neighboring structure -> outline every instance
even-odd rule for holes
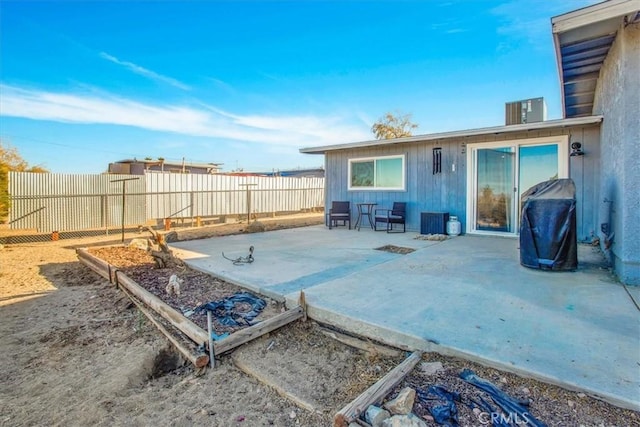
[[[325,172],[323,168],[312,168],[310,169],[302,169],[280,170],[276,170],[269,172],[261,172],[239,171],[226,172],[221,174],[232,176],[254,176],[277,177],[315,177],[322,178],[325,176]]]
[[[445,212],[458,217],[466,233],[516,236],[519,229],[520,195],[536,183],[555,178],[573,178],[577,191],[577,235],[579,241],[592,243],[600,241],[604,251],[610,251],[615,270],[623,283],[640,285],[640,153],[638,147],[640,143],[640,33],[638,19],[640,0],[612,0],[554,18],[553,22],[563,94],[564,119],[416,136],[395,139],[367,141],[301,149],[301,153],[324,154],[326,175],[325,203],[329,207],[332,201],[347,200],[353,203],[376,202],[379,208],[388,208],[396,201],[407,202],[407,229],[420,230],[421,212]]]
[[[108,169],[108,173],[113,174],[125,174],[142,175],[149,172],[189,173],[196,174],[217,174],[220,170],[223,163],[196,163],[183,161],[181,162],[172,162],[161,159],[152,160],[148,159],[144,160],[130,159],[126,159],[109,164]]]

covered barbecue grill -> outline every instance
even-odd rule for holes
[[[558,271],[573,270],[577,268],[576,204],[575,185],[572,179],[556,179],[537,184],[523,193],[520,200],[522,209],[520,228],[520,261],[523,266],[537,269]]]

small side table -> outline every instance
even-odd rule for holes
[[[367,217],[371,228],[374,229],[373,217],[372,216],[374,209],[373,209],[378,203],[357,203],[358,217],[354,228],[357,228],[358,231],[360,231],[363,215]]]

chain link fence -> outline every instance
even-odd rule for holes
[[[146,227],[161,229],[194,227],[227,222],[248,221],[262,217],[321,210],[324,204],[324,178],[256,177],[242,177],[209,175],[149,174],[140,176],[122,175],[71,175],[10,172],[9,183],[10,214],[8,224],[0,225],[0,244],[10,244],[52,241],[84,237],[116,235],[142,231]]]

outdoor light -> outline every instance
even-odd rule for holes
[[[584,155],[584,153],[581,148],[582,146],[583,145],[579,142],[574,142],[571,144],[571,148],[572,150],[570,156],[572,157],[576,156],[580,156]]]

